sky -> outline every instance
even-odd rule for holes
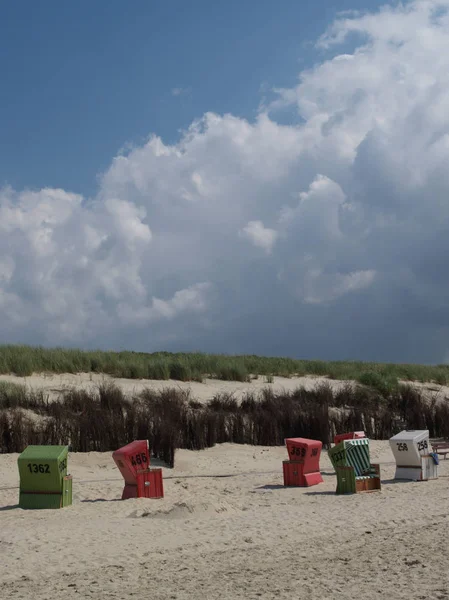
[[[158,1],[46,3],[18,0],[0,7],[0,342],[119,350],[245,353],[321,359],[435,363],[449,362],[449,281],[447,275],[449,243],[449,0],[417,0],[404,3],[340,0],[335,8],[329,0],[298,1],[231,0],[226,3]]]

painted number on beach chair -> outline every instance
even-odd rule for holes
[[[141,453],[131,457],[131,463],[133,466],[140,465],[147,462],[147,457],[145,453]]]
[[[423,440],[423,441],[418,442],[418,451],[420,451],[424,450],[428,448],[428,445],[427,440]]]
[[[28,463],[27,467],[31,473],[37,474],[38,473],[44,474],[49,474],[50,472],[50,468],[48,464],[42,464]]]
[[[311,454],[312,456],[316,456],[318,453],[318,448],[313,448]]]
[[[345,452],[343,451],[339,451],[333,455],[334,462],[338,462],[344,459],[345,457]]]
[[[306,449],[304,448],[292,448],[291,453],[291,455],[295,455],[303,457],[306,455]]]
[[[61,461],[59,465],[59,471],[61,472],[65,470],[67,466],[67,459],[65,459]]]
[[[406,443],[397,443],[398,452],[399,451],[408,451],[408,447]]]

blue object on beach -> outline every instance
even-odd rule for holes
[[[439,465],[439,458],[437,453],[433,452],[431,452],[430,455],[433,459],[435,464],[438,465]]]

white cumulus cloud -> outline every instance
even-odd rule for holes
[[[327,357],[434,361],[443,360],[447,349],[449,292],[447,277],[449,197],[449,0],[419,0],[361,15],[345,15],[330,26],[316,44],[329,57],[300,73],[297,87],[276,90],[276,98],[253,122],[228,114],[207,113],[189,126],[177,143],[169,145],[154,134],[147,143],[113,159],[101,178],[97,195],[91,199],[60,189],[0,190],[0,332],[4,341],[159,349],[162,343],[171,347],[223,351],[276,353]],[[276,121],[277,110],[286,106],[296,109],[301,124],[282,125]]]
[[[240,235],[251,241],[254,245],[263,249],[269,254],[272,252],[273,247],[278,235],[278,231],[264,226],[262,222],[258,220],[254,221],[250,221],[240,232]]]

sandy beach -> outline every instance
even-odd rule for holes
[[[393,598],[440,600],[449,598],[449,460],[441,461],[438,481],[394,483],[394,461],[388,442],[372,441],[371,450],[372,462],[381,462],[382,492],[339,497],[335,494],[336,478],[326,452],[320,458],[324,483],[311,488],[283,488],[282,461],[287,458],[285,447],[267,448],[224,444],[199,452],[177,451],[175,469],[164,469],[165,498],[160,500],[131,499],[121,502],[122,480],[109,453],[69,454],[69,471],[74,477],[73,506],[54,511],[25,511],[18,508],[18,455],[0,455],[0,597],[28,600],[91,598],[128,600],[132,598],[173,599],[254,599]]]
[[[449,600],[449,0],[351,0],[203,2],[157,1],[0,2],[0,600]]]

